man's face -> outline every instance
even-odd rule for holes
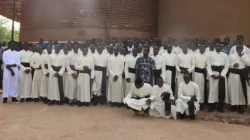
[[[203,54],[204,53],[206,48],[204,44],[200,44],[199,49],[201,54]]]
[[[100,44],[97,48],[97,51],[100,55],[103,51],[103,48]]]
[[[68,54],[68,49],[69,48],[65,47],[64,47],[63,51],[64,49],[64,54]]]
[[[182,50],[185,55],[188,51],[188,49],[186,45],[184,44],[182,45],[181,46]]]
[[[137,48],[138,53],[139,52],[142,52],[142,46],[140,44]]]
[[[161,87],[163,86],[163,82],[162,78],[158,78],[157,80],[157,84],[160,88]]]
[[[242,37],[238,37],[237,40],[238,45],[239,44],[243,44],[244,40]]]
[[[215,50],[218,52],[220,52],[222,49],[222,45],[219,43],[218,42],[215,46]]]
[[[229,44],[230,42],[230,38],[229,37],[225,37],[224,40],[224,44]]]
[[[187,74],[185,74],[184,77],[184,82],[187,84],[191,81],[190,76]]]
[[[91,52],[95,52],[95,46],[94,45],[90,45],[90,48]]]
[[[137,49],[135,47],[132,51],[133,56],[137,56]]]
[[[78,45],[76,43],[73,47],[74,52],[77,53],[78,53]]]
[[[60,49],[57,45],[54,49],[56,54],[58,54],[60,50]]]
[[[153,51],[154,55],[158,55],[159,51],[159,47],[158,46],[154,46],[153,49]]]
[[[135,84],[135,87],[138,89],[142,87],[144,85],[142,84]]]
[[[113,50],[114,54],[117,55],[118,55],[119,50],[118,47],[114,47]]]
[[[83,47],[82,50],[84,56],[86,56],[88,53],[88,48],[87,47]]]
[[[149,52],[149,48],[148,47],[144,47],[143,51],[143,55],[146,56],[148,56]]]

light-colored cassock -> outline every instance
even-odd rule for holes
[[[150,106],[146,105],[146,100],[150,98],[146,98],[146,96],[150,96],[151,95],[153,91],[152,90],[152,86],[150,84],[146,83],[144,83],[144,84],[141,88],[137,89],[134,84],[134,82],[131,87],[131,89],[129,93],[126,97],[127,98],[124,98],[123,102],[129,106],[131,108],[136,110],[141,111],[144,109],[145,110]],[[138,97],[142,99],[137,100],[139,99],[135,99],[132,97]]]
[[[36,52],[32,55],[31,59],[30,64],[31,67],[35,69],[34,73],[33,82],[32,80],[32,85],[31,98],[38,98],[40,95],[41,80],[43,75],[41,67],[42,62],[42,58],[41,54],[40,54]]]
[[[136,77],[135,73],[131,72],[130,69],[136,70],[135,69],[135,64],[138,58],[139,58],[138,55],[135,57],[133,55],[129,55],[126,57],[125,64],[125,78],[130,78],[131,80],[131,82],[129,83],[126,82],[125,91],[125,98],[129,92],[131,88],[132,83],[134,83],[135,79],[135,75]]]
[[[204,79],[204,75],[203,73],[195,72],[194,70],[193,77],[193,81],[199,86],[201,98],[200,101],[200,103],[204,103],[204,90],[205,80],[207,79]],[[195,67],[200,69],[204,69],[206,70],[207,65],[207,61],[208,57],[205,53],[201,54],[200,52],[197,52],[195,56]]]
[[[187,68],[189,73],[192,73],[194,71],[195,67],[195,60],[193,56],[188,53],[187,54],[181,53],[178,55],[177,54],[176,60],[176,64],[177,78],[178,76],[177,81],[177,88],[179,84],[184,81],[183,78],[183,73],[180,73],[181,71],[180,67]]]
[[[216,52],[215,49],[212,50],[212,52],[208,46],[205,50],[205,54],[208,56],[212,55],[212,53]]]
[[[229,104],[232,105],[244,105],[246,104],[245,100],[245,96],[244,96],[242,87],[241,83],[240,76],[239,74],[229,73],[228,82],[228,86]],[[238,53],[234,53],[229,56],[230,66],[230,68],[235,69],[244,69],[245,67],[250,65],[250,61],[248,55],[245,54],[241,57],[239,57]],[[233,65],[235,64],[238,63],[239,65],[239,67],[238,68],[234,68]]]
[[[48,94],[48,96],[47,94],[49,100],[61,101],[60,100],[60,95],[58,82],[58,78],[53,75],[56,73],[57,73],[61,76],[63,76],[63,74],[65,70],[65,56],[63,56],[63,55],[59,53],[59,54],[54,53],[49,56],[49,64],[48,66],[50,75],[49,77]],[[59,71],[60,72],[56,72],[52,67],[52,66],[61,67]]]
[[[225,77],[225,84],[226,82],[225,89],[225,93],[226,99],[225,97],[225,102],[228,103],[228,99],[227,84],[227,79],[226,75],[228,71],[229,65],[229,58],[226,54],[222,52],[218,53],[216,52],[214,52],[209,55],[211,56],[208,56],[207,65],[207,70],[209,78],[209,92],[208,103],[217,103],[219,101],[218,96],[219,83],[219,79],[215,79],[210,76],[215,75],[220,75],[224,77]],[[220,74],[216,71],[212,71],[211,65],[212,66],[224,66],[224,68]]]
[[[76,70],[78,70],[79,75],[78,73],[77,84],[77,100],[81,102],[89,103],[91,100],[91,91],[90,78],[94,78],[94,60],[93,56],[89,55],[84,56],[84,55],[81,54],[76,58],[74,66]],[[87,66],[89,69],[90,73],[91,74],[87,73],[80,72],[84,70],[83,66]]]
[[[107,70],[106,73],[101,72],[103,71],[95,70],[94,74],[95,80],[92,87],[93,93],[95,95],[100,96],[102,95],[101,91],[102,93],[102,82],[103,74],[106,80]],[[102,53],[102,54],[97,53],[93,55],[94,61],[95,66],[98,66],[103,67],[107,69],[108,61],[108,54],[107,54],[103,52]]]
[[[168,51],[164,51],[162,54],[163,59],[164,57],[165,65],[164,63],[165,67],[168,66],[175,67],[176,55],[174,52],[171,52],[169,55]],[[171,83],[176,81],[172,81],[172,71],[168,70],[165,69],[165,82],[167,85],[171,85],[173,84]]]
[[[178,112],[182,114],[185,112],[188,116],[189,114],[188,101],[190,101],[192,96],[196,96],[197,102],[194,103],[195,107],[195,115],[200,109],[199,101],[200,99],[200,90],[197,84],[191,81],[187,84],[184,82],[180,83],[178,91],[178,99],[176,101],[176,112]]]
[[[19,96],[22,98],[30,98],[31,94],[32,82],[31,67],[25,67],[21,64],[23,63],[27,63],[30,64],[32,54],[33,54],[32,52],[28,50],[28,51],[23,50],[21,51],[20,52],[21,63],[20,65],[19,82]],[[25,73],[25,70],[28,69],[30,70],[30,73],[28,74]]]
[[[156,55],[152,55],[151,58],[154,59],[156,67],[156,70],[161,70],[161,76],[163,79],[164,82],[165,80],[165,63],[164,59],[161,55],[157,54],[159,55],[154,56]],[[154,83],[155,79],[155,75],[154,78],[153,83],[155,84],[157,83]]]
[[[18,95],[18,83],[19,73],[18,68],[20,65],[20,53],[16,51],[13,51],[9,49],[9,50],[4,51],[3,54],[4,71],[3,72],[3,93],[2,97],[4,98],[13,97],[17,97]],[[13,76],[12,76],[10,71],[5,67],[8,65],[13,65],[11,64],[15,64],[17,65],[16,67],[12,67],[13,72],[14,70],[15,75]]]
[[[75,61],[78,55],[79,54],[77,54],[73,52],[74,53],[70,53],[67,58],[66,63],[67,74],[67,78],[65,82],[65,95],[68,99],[72,100],[76,98],[77,97],[76,90],[76,82],[77,80],[73,78],[72,74],[77,74],[77,72],[73,69],[72,71],[72,67],[74,67]]]
[[[174,98],[172,90],[170,86],[166,84],[163,84],[162,88],[157,85],[153,86],[152,94],[151,94],[150,98],[152,101],[152,103],[151,103],[149,112],[150,116],[159,117],[165,117],[166,114],[165,109],[165,103],[162,99],[161,95],[163,94],[161,93],[167,92],[165,93],[170,93],[170,99],[173,100],[174,100]],[[175,107],[174,107],[170,109],[175,109]],[[173,112],[172,110],[171,112]]]
[[[65,70],[63,74],[63,82],[64,96],[67,97],[68,91],[67,93],[67,88],[66,84],[68,80],[68,79],[70,76],[67,71],[69,69],[67,69],[69,65],[69,58],[71,54],[69,53],[67,54],[60,54],[64,57],[66,58],[64,58],[65,62]]]
[[[123,94],[122,84],[123,84],[122,74],[124,69],[124,60],[123,56],[119,55],[115,56],[113,53],[108,59],[108,64],[109,82],[109,91],[110,97],[109,97],[111,102],[117,103],[121,103],[124,95]],[[116,74],[118,76],[118,80],[115,82],[113,79]]]
[[[48,74],[49,72],[48,68],[49,60],[50,55],[49,55],[47,50],[44,50],[42,55],[40,56],[42,56],[41,61],[42,74],[43,74],[41,78],[40,94],[40,97],[44,97],[47,98],[48,90],[49,77],[46,76],[47,72]],[[44,66],[47,65],[47,68]]]

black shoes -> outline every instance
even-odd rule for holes
[[[8,100],[8,98],[3,98],[3,104],[6,104]]]
[[[12,97],[12,102],[16,103],[20,103],[16,98]]]

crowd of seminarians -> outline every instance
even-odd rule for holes
[[[209,41],[202,38],[186,39],[178,39],[168,38],[161,40],[150,37],[148,39],[128,38],[115,38],[108,40],[93,39],[82,42],[76,42],[58,43],[57,41],[44,43],[42,39],[37,44],[25,43],[18,43],[11,40],[6,46],[2,44],[0,52],[2,61],[3,74],[2,88],[3,86],[3,104],[7,103],[10,96],[13,102],[37,102],[41,101],[50,106],[67,104],[71,106],[86,106],[109,103],[113,107],[120,107],[125,106],[134,110],[135,115],[143,114],[156,117],[175,118],[183,118],[187,116],[191,119],[195,119],[195,114],[200,110],[207,108],[209,112],[216,111],[223,113],[226,104],[230,105],[230,110],[243,114],[245,109],[249,105],[250,95],[249,73],[250,67],[250,52],[249,45],[244,46],[244,36],[239,35],[231,46],[229,37],[219,38],[215,38]]]

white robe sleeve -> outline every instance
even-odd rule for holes
[[[70,59],[73,59],[74,56],[73,55],[71,56],[70,57],[66,59],[66,68],[69,75],[72,75],[73,73],[73,71],[70,66]]]
[[[76,59],[75,60],[74,66],[76,70],[83,70],[83,66],[81,65],[82,64],[77,62],[80,60]]]
[[[124,69],[125,73],[125,77],[126,79],[129,78],[129,77],[128,64],[126,60],[125,64],[125,68]]]
[[[227,71],[228,73],[229,65],[229,57],[226,55],[224,55],[224,65],[225,63],[224,68],[222,71],[220,75],[224,77],[226,77]]]
[[[58,73],[61,77],[65,71],[65,67],[66,69],[65,64],[66,64],[65,59],[67,57],[63,58],[62,59],[63,63],[62,63],[60,71]],[[62,56],[61,55],[61,57],[62,57]]]
[[[94,77],[95,68],[94,59],[92,59],[91,70],[91,77],[89,77],[93,79]]]
[[[175,61],[176,69],[179,73],[181,71],[179,65],[179,58],[178,54]]]
[[[250,66],[250,60],[248,55],[244,54],[241,58],[241,59],[246,66]]]
[[[196,96],[197,102],[199,102],[201,98],[200,94],[200,90],[197,84],[194,85],[195,90],[195,94],[194,95]]]
[[[120,69],[118,75],[122,75],[124,71],[124,63],[126,63],[122,60],[120,60],[121,66],[120,64]],[[118,58],[121,59],[123,58]]]
[[[114,77],[115,76],[111,68],[111,64],[112,66],[111,61],[109,58],[108,63],[108,72],[110,76]]]
[[[39,68],[39,65],[37,65],[36,66],[34,57],[31,57],[30,66],[35,69]]]
[[[191,56],[191,68],[188,69],[188,72],[191,73],[194,71],[195,67],[195,57],[193,56]]]
[[[41,62],[41,67],[43,75],[46,75],[47,73],[47,71],[44,66],[45,65],[44,60],[42,57]]]
[[[187,96],[184,96],[183,92],[184,92],[182,88],[183,84],[180,84],[179,86],[178,93],[178,97],[183,100],[188,102],[189,100],[190,102],[191,97]]]
[[[53,57],[49,56],[48,66],[49,72],[52,76],[53,75],[56,73],[53,69],[52,66],[52,61]]]
[[[161,72],[161,78],[162,76],[164,83],[165,81],[165,70],[166,72],[165,67],[165,62],[162,56],[162,60],[161,67],[162,69],[161,70],[162,74]]]
[[[214,74],[211,67],[211,59],[212,58],[208,57],[207,62],[207,71],[209,76],[212,76]]]

